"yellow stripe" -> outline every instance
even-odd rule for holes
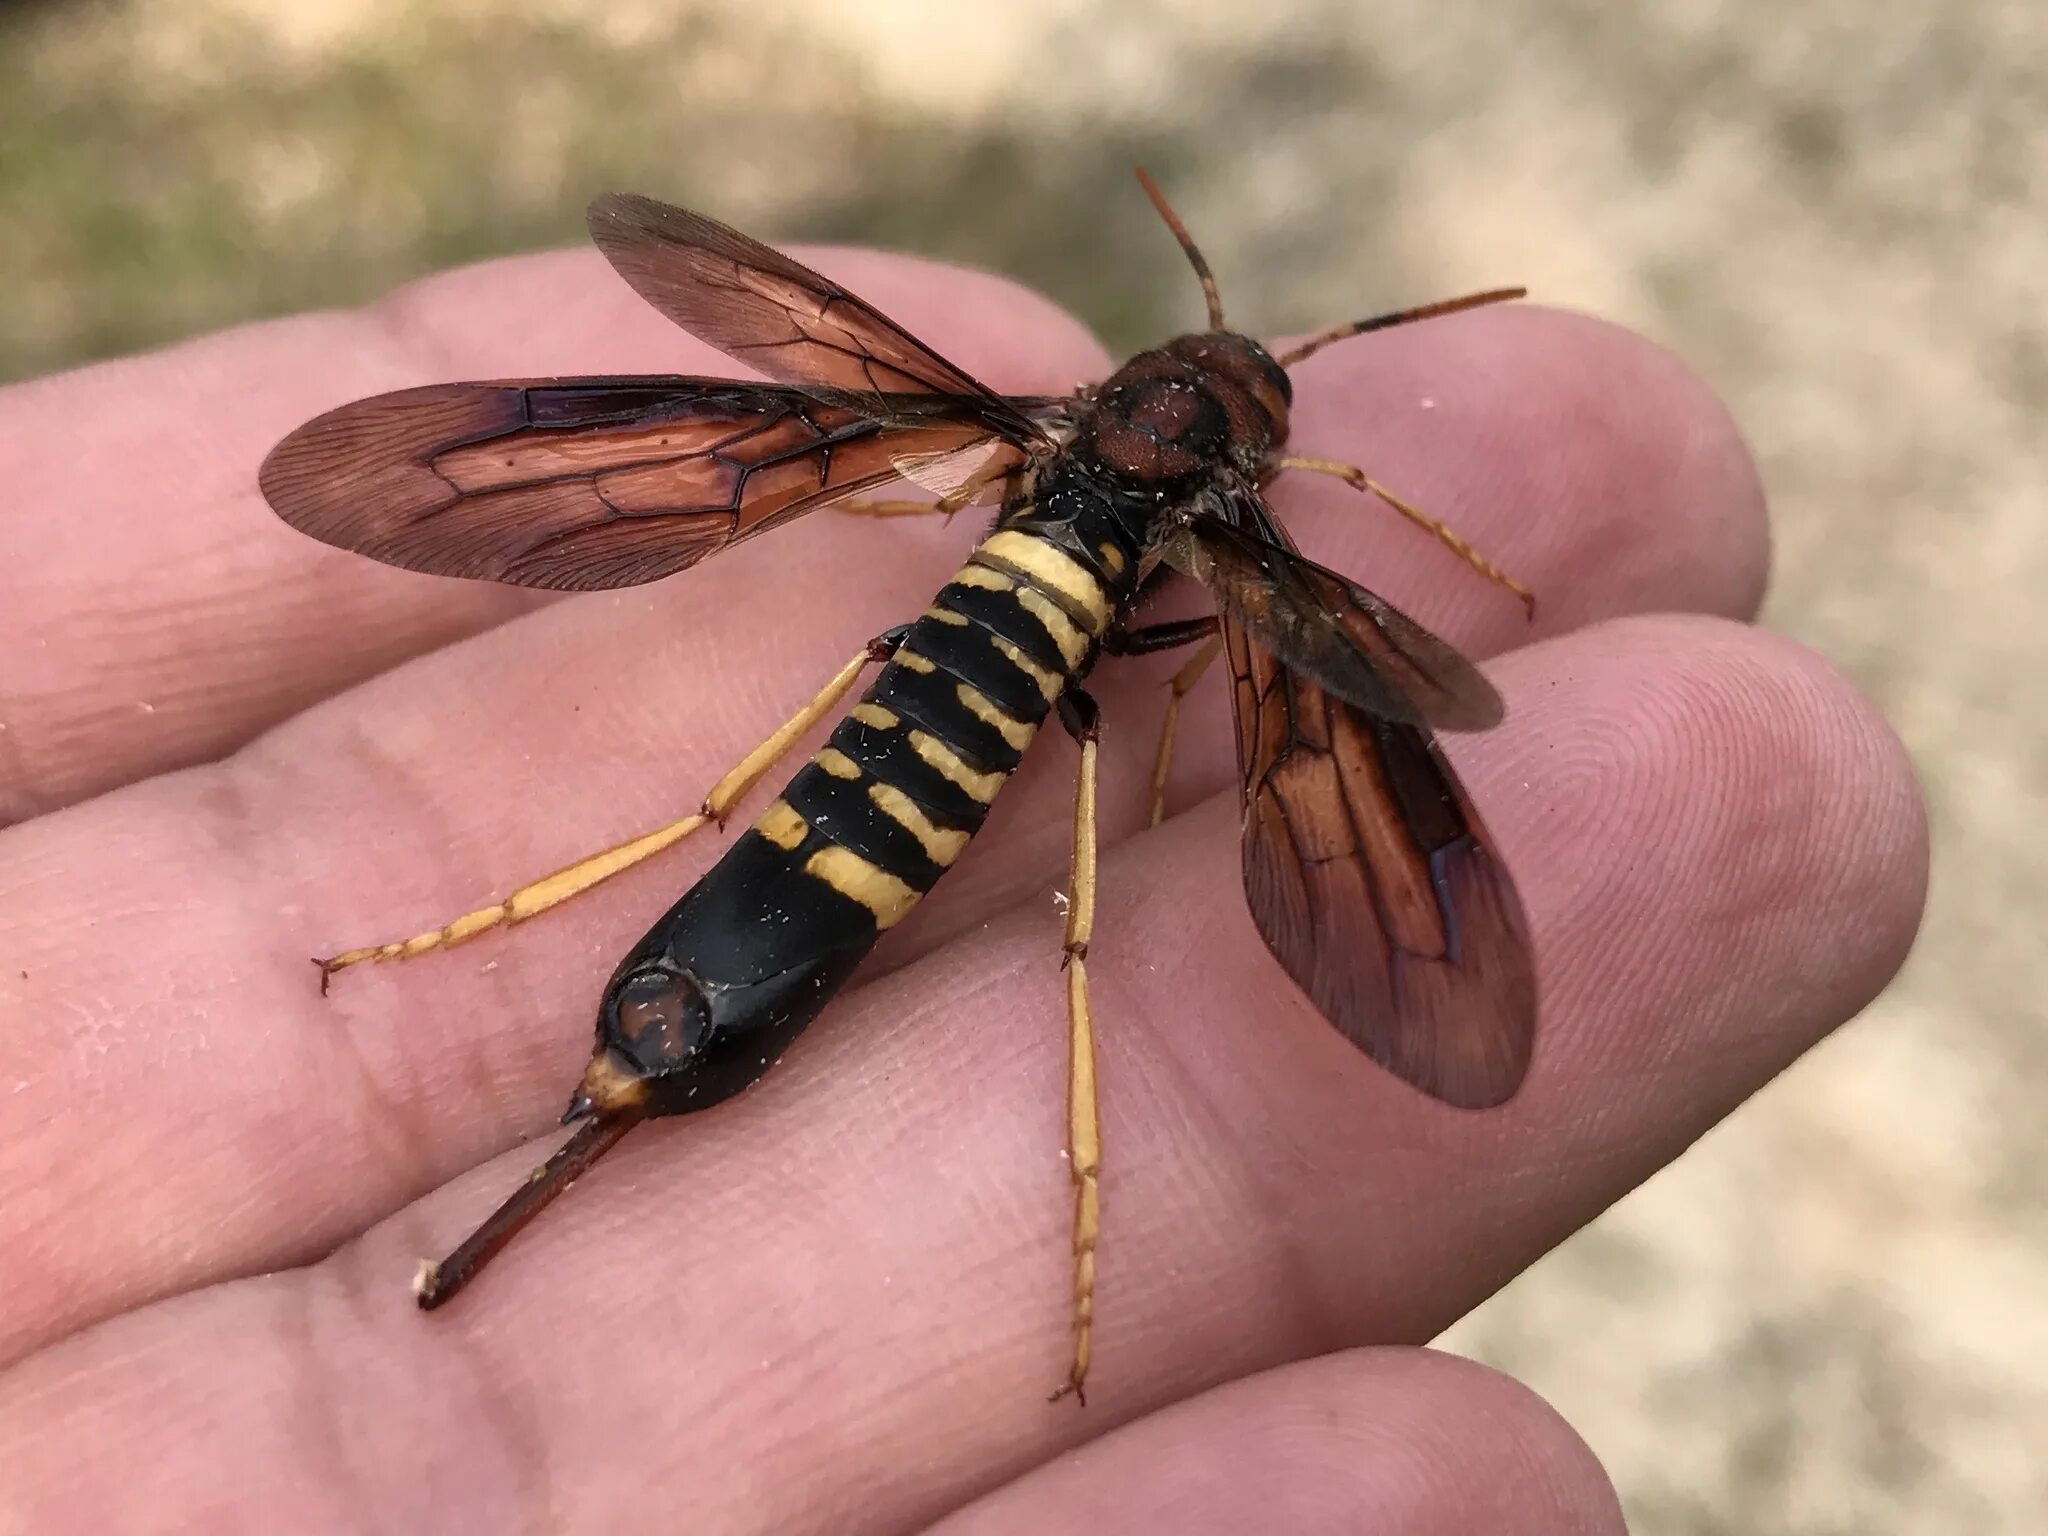
[[[979,720],[997,731],[1011,748],[1021,752],[1029,745],[1035,734],[1036,726],[1009,716],[976,688],[964,682],[958,685],[957,696],[962,705]]]
[[[905,646],[898,648],[892,659],[897,663],[914,672],[921,674],[931,674],[934,670],[934,662]]]
[[[1090,634],[1100,635],[1109,621],[1109,607],[1099,582],[1086,567],[1045,539],[1010,529],[996,531],[977,550],[1013,567],[1066,600],[1069,606],[1086,621]]]
[[[1087,650],[1088,641],[1064,610],[1035,589],[1026,587],[1017,594],[1018,604],[1045,629],[1055,644],[1070,670],[1078,667]]]
[[[879,930],[887,930],[908,913],[918,900],[918,894],[913,888],[856,853],[830,843],[813,854],[804,865],[806,872],[824,881],[841,894],[869,908]]]
[[[1056,700],[1063,688],[1063,679],[1039,665],[1007,639],[997,636],[992,638],[995,648],[1007,659],[1032,678],[1048,701]]]
[[[915,836],[932,862],[943,867],[950,866],[968,842],[970,835],[967,831],[943,829],[933,824],[920,808],[901,791],[890,785],[878,781],[870,784],[869,796],[879,809]]]
[[[925,609],[924,617],[952,626],[965,626],[970,622],[965,616],[936,606]]]
[[[753,825],[753,829],[772,843],[786,851],[794,850],[802,843],[810,830],[807,822],[784,800],[779,797],[768,806]]]
[[[990,803],[1002,787],[1006,776],[1001,773],[979,773],[968,767],[950,747],[922,730],[912,729],[907,739],[919,757],[957,787],[984,805]]]
[[[813,758],[813,762],[831,776],[849,780],[861,777],[861,768],[836,748],[828,746],[820,750]]]
[[[1112,575],[1120,574],[1125,565],[1125,558],[1119,548],[1105,540],[1098,545],[1098,551],[1105,565]]]
[[[895,713],[880,705],[864,702],[855,706],[849,713],[851,718],[859,722],[878,729],[890,729],[899,724],[899,718]]]
[[[950,584],[994,591],[1010,591],[1016,586],[1015,580],[1007,574],[982,566],[970,563],[955,574]]]

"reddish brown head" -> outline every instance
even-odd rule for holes
[[[1269,451],[1286,437],[1291,391],[1286,376],[1256,341],[1226,331],[1183,336],[1167,346],[1135,356],[1102,385],[1086,430],[1095,457],[1121,480],[1162,487],[1228,466],[1255,475]]]
[[[1178,337],[1164,349],[1169,355],[1185,359],[1247,397],[1262,412],[1268,424],[1269,439],[1274,445],[1285,441],[1288,434],[1292,391],[1290,377],[1257,340],[1227,330]]]

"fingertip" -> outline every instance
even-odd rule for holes
[[[1551,1407],[1526,1387],[1473,1362],[1425,1350],[1378,1348],[1341,1352],[1248,1377],[1136,1420],[1017,1479],[935,1527],[946,1536],[987,1536],[1053,1530],[1112,1530],[1143,1533],[1388,1531],[1413,1536],[1510,1529],[1528,1536],[1607,1536],[1625,1529],[1613,1487],[1591,1451]]]
[[[1863,957],[1839,1006],[1851,1014],[1872,1000],[1903,964],[1917,933],[1928,893],[1930,866],[1929,816],[1918,774],[1903,741],[1875,701],[1835,662],[1792,638],[1759,628],[1719,625],[1728,636],[1729,654],[1741,658],[1756,697],[1781,705],[1774,711],[1758,710],[1757,777],[1766,778],[1780,761],[1792,765],[1818,792],[1809,828],[1807,862],[1794,878],[1816,911],[1836,923],[1836,932],[1816,935],[1815,942]]]
[[[1506,337],[1529,351],[1561,424],[1560,452],[1600,457],[1609,497],[1591,511],[1596,524],[1581,535],[1610,562],[1634,569],[1637,592],[1684,592],[1690,609],[1729,618],[1752,619],[1761,605],[1769,575],[1771,547],[1765,494],[1752,451],[1725,402],[1687,362],[1654,340],[1592,315],[1541,306],[1523,306],[1503,319]],[[1659,516],[1643,517],[1643,499],[1654,492]],[[1712,560],[1698,559],[1699,550],[1712,551]]]
[[[1878,709],[1830,662],[1793,640],[1720,618],[1669,614],[1613,620],[1508,657],[1499,675],[1511,704],[1500,755],[1475,754],[1473,780],[1480,803],[1502,807],[1493,820],[1536,916],[1556,1012],[1601,1021],[1611,1036],[1594,1049],[1690,1072],[1707,1051],[1730,1091],[1745,1091],[1874,998],[1902,964],[1918,925],[1927,890],[1928,824],[1911,762]],[[1662,996],[1655,1042],[1639,1039],[1646,999]],[[1616,932],[1638,934],[1634,947],[1616,948]]]
[[[1594,1450],[1553,1404],[1524,1382],[1470,1358],[1425,1348],[1410,1350],[1359,1350],[1352,1354],[1397,1356],[1448,1405],[1446,1417],[1453,1429],[1470,1437],[1463,1442],[1468,1477],[1475,1482],[1497,1477],[1501,1502],[1496,1529],[1518,1529],[1524,1512],[1534,1512],[1536,1527],[1581,1536],[1623,1536],[1627,1528],[1617,1491]],[[1485,1527],[1468,1524],[1444,1529],[1469,1530]]]

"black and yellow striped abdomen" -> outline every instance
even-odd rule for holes
[[[791,866],[869,912],[879,933],[899,921],[957,858],[1063,691],[1090,667],[1111,614],[1111,598],[1094,572],[1036,534],[1005,527],[990,536],[940,593],[829,740],[751,829],[790,855]]]
[[[706,1107],[755,1081],[821,1008],[881,935],[900,921],[958,858],[1063,692],[1087,673],[1126,589],[1127,556],[1110,543],[1091,561],[1011,518],[984,540],[916,622],[823,747],[618,968],[600,1012],[599,1033],[653,1087],[657,1114]]]

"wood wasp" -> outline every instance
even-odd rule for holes
[[[1081,685],[1100,657],[1199,647],[1173,680],[1152,779],[1153,820],[1161,818],[1180,699],[1220,654],[1233,680],[1245,895],[1268,948],[1335,1028],[1396,1076],[1451,1106],[1487,1107],[1511,1097],[1529,1065],[1537,1002],[1520,898],[1430,729],[1485,729],[1501,718],[1501,700],[1471,663],[1376,595],[1300,555],[1261,494],[1286,469],[1335,474],[1427,528],[1481,573],[1530,601],[1529,594],[1443,527],[1349,464],[1285,457],[1294,365],[1341,339],[1523,295],[1503,289],[1344,324],[1277,353],[1227,328],[1208,264],[1149,176],[1140,181],[1194,268],[1207,304],[1207,329],[1134,356],[1099,386],[1068,396],[999,396],[829,279],[709,218],[633,195],[600,196],[587,210],[591,237],[619,274],[662,315],[773,382],[691,377],[586,377],[427,385],[345,405],[296,429],[265,460],[260,486],[282,519],[319,540],[415,571],[582,592],[654,581],[821,506],[891,517],[997,503],[996,522],[921,616],[864,644],[812,700],[728,773],[690,816],[578,862],[435,931],[322,960],[321,984],[354,963],[416,955],[537,914],[726,815],[875,666],[876,678],[782,791],[619,964],[601,994],[593,1058],[563,1117],[576,1134],[415,1288],[423,1309],[446,1302],[537,1212],[642,1119],[708,1109],[755,1083],[961,853],[1044,721],[1055,716],[1080,745],[1063,960],[1069,1028],[1074,1350],[1064,1393],[1081,1391],[1091,1363],[1101,1164],[1088,962],[1096,915],[1097,710]],[[1140,605],[1176,572],[1208,590],[1217,612],[1192,620],[1137,624]],[[908,479],[936,500],[868,500],[863,494]]]

